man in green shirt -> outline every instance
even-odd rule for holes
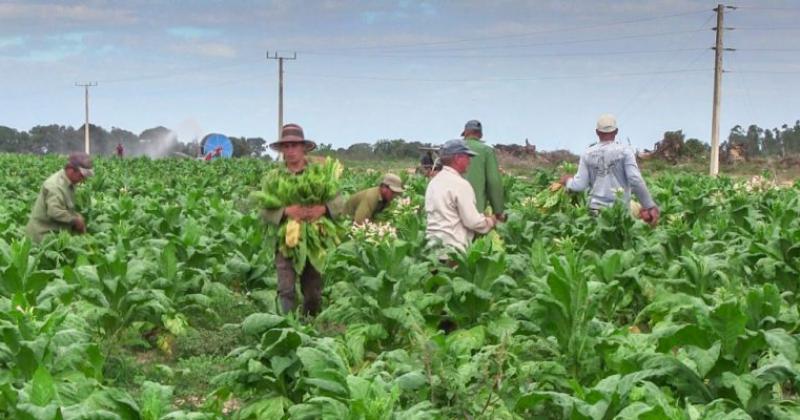
[[[362,223],[366,220],[372,220],[374,216],[390,204],[395,195],[403,193],[402,181],[399,176],[390,173],[385,175],[379,186],[360,191],[349,198],[345,206],[346,213],[351,215],[355,223]]]
[[[84,218],[75,210],[75,196],[74,191],[75,185],[82,182],[93,174],[91,158],[87,154],[75,152],[69,155],[67,163],[64,168],[50,176],[44,183],[32,210],[26,229],[27,235],[36,243],[40,242],[45,234],[64,230],[80,234],[85,233],[86,229]]]
[[[493,148],[482,141],[482,124],[477,120],[470,120],[465,125],[462,135],[468,148],[476,154],[473,158],[464,176],[471,185],[475,194],[477,210],[482,213],[486,210],[487,204],[491,205],[492,211],[498,220],[503,221],[505,207],[503,186],[495,153]]]

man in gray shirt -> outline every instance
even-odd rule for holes
[[[578,192],[589,189],[589,207],[591,211],[595,212],[605,207],[612,206],[617,198],[617,191],[622,190],[623,194],[623,203],[627,208],[632,190],[642,205],[640,212],[642,220],[653,225],[657,224],[660,214],[659,209],[650,194],[639,170],[634,153],[632,149],[614,141],[618,131],[616,120],[612,114],[604,114],[598,119],[596,133],[600,141],[587,149],[580,158],[578,172],[574,177],[567,175],[562,177],[561,182],[568,190]]]

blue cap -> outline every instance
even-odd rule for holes
[[[460,154],[465,154],[469,156],[474,156],[477,154],[468,148],[464,141],[460,139],[453,139],[445,142],[441,147],[439,153],[439,157],[445,157],[452,156]]]

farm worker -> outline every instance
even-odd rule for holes
[[[405,191],[402,185],[402,181],[399,176],[388,172],[383,178],[379,186],[366,189],[359,192],[351,196],[347,201],[345,205],[345,213],[351,215],[355,223],[362,223],[366,220],[372,220],[374,216],[388,206],[397,194],[401,194]]]
[[[64,168],[58,171],[45,180],[33,207],[26,229],[27,235],[36,243],[40,243],[44,235],[50,232],[67,231],[80,234],[85,233],[86,229],[84,218],[75,210],[75,186],[94,174],[91,158],[86,153],[76,152],[69,155],[68,160]]]
[[[476,205],[479,212],[483,213],[489,203],[496,218],[503,222],[505,205],[503,186],[495,152],[493,148],[482,141],[482,124],[477,120],[470,120],[465,125],[462,135],[466,144],[475,154],[464,177],[470,184],[474,191],[476,199]]]
[[[596,131],[599,142],[589,147],[581,156],[577,173],[574,177],[570,175],[563,175],[560,181],[568,190],[578,192],[589,189],[589,208],[593,215],[605,207],[612,206],[616,200],[617,190],[623,190],[623,203],[627,208],[632,190],[643,206],[639,214],[642,220],[653,225],[657,224],[660,214],[659,209],[650,194],[639,169],[632,149],[615,141],[618,129],[615,117],[610,114],[604,114],[597,120]]]
[[[429,151],[421,156],[420,161],[419,173],[428,178],[432,178],[437,173],[441,170],[442,165],[438,158],[434,158],[433,154]]]
[[[116,156],[119,158],[123,158],[124,152],[124,148],[122,144],[121,143],[117,143],[119,144],[116,147]]]
[[[323,280],[320,273],[308,262],[301,273],[296,273],[293,267],[292,261],[286,258],[278,251],[276,246],[275,262],[278,280],[278,293],[283,314],[294,311],[296,304],[296,295],[295,284],[298,277],[303,295],[303,305],[302,309],[304,315],[316,315],[321,310]],[[306,153],[311,151],[317,146],[314,142],[305,138],[303,130],[298,124],[287,124],[282,127],[281,136],[279,140],[270,144],[270,148],[282,154],[284,163],[289,173],[295,175],[301,174],[308,164]],[[322,217],[335,217],[339,207],[335,199],[326,204],[306,205],[294,204],[275,210],[262,210],[262,218],[271,225],[278,226],[288,218],[300,221],[312,222]]]
[[[427,187],[425,197],[425,209],[427,216],[427,225],[426,236],[430,242],[439,242],[446,247],[461,251],[465,250],[476,233],[488,233],[495,225],[497,221],[494,216],[486,216],[477,210],[474,192],[470,184],[463,176],[470,165],[471,158],[476,155],[461,139],[446,141],[441,148],[439,155],[444,167],[430,182]]]

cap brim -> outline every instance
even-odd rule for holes
[[[402,193],[405,192],[405,189],[401,187],[389,186],[387,187],[394,192],[398,193]]]
[[[93,169],[85,168],[81,168],[78,168],[80,172],[84,178],[92,177],[94,174],[94,173]]]

